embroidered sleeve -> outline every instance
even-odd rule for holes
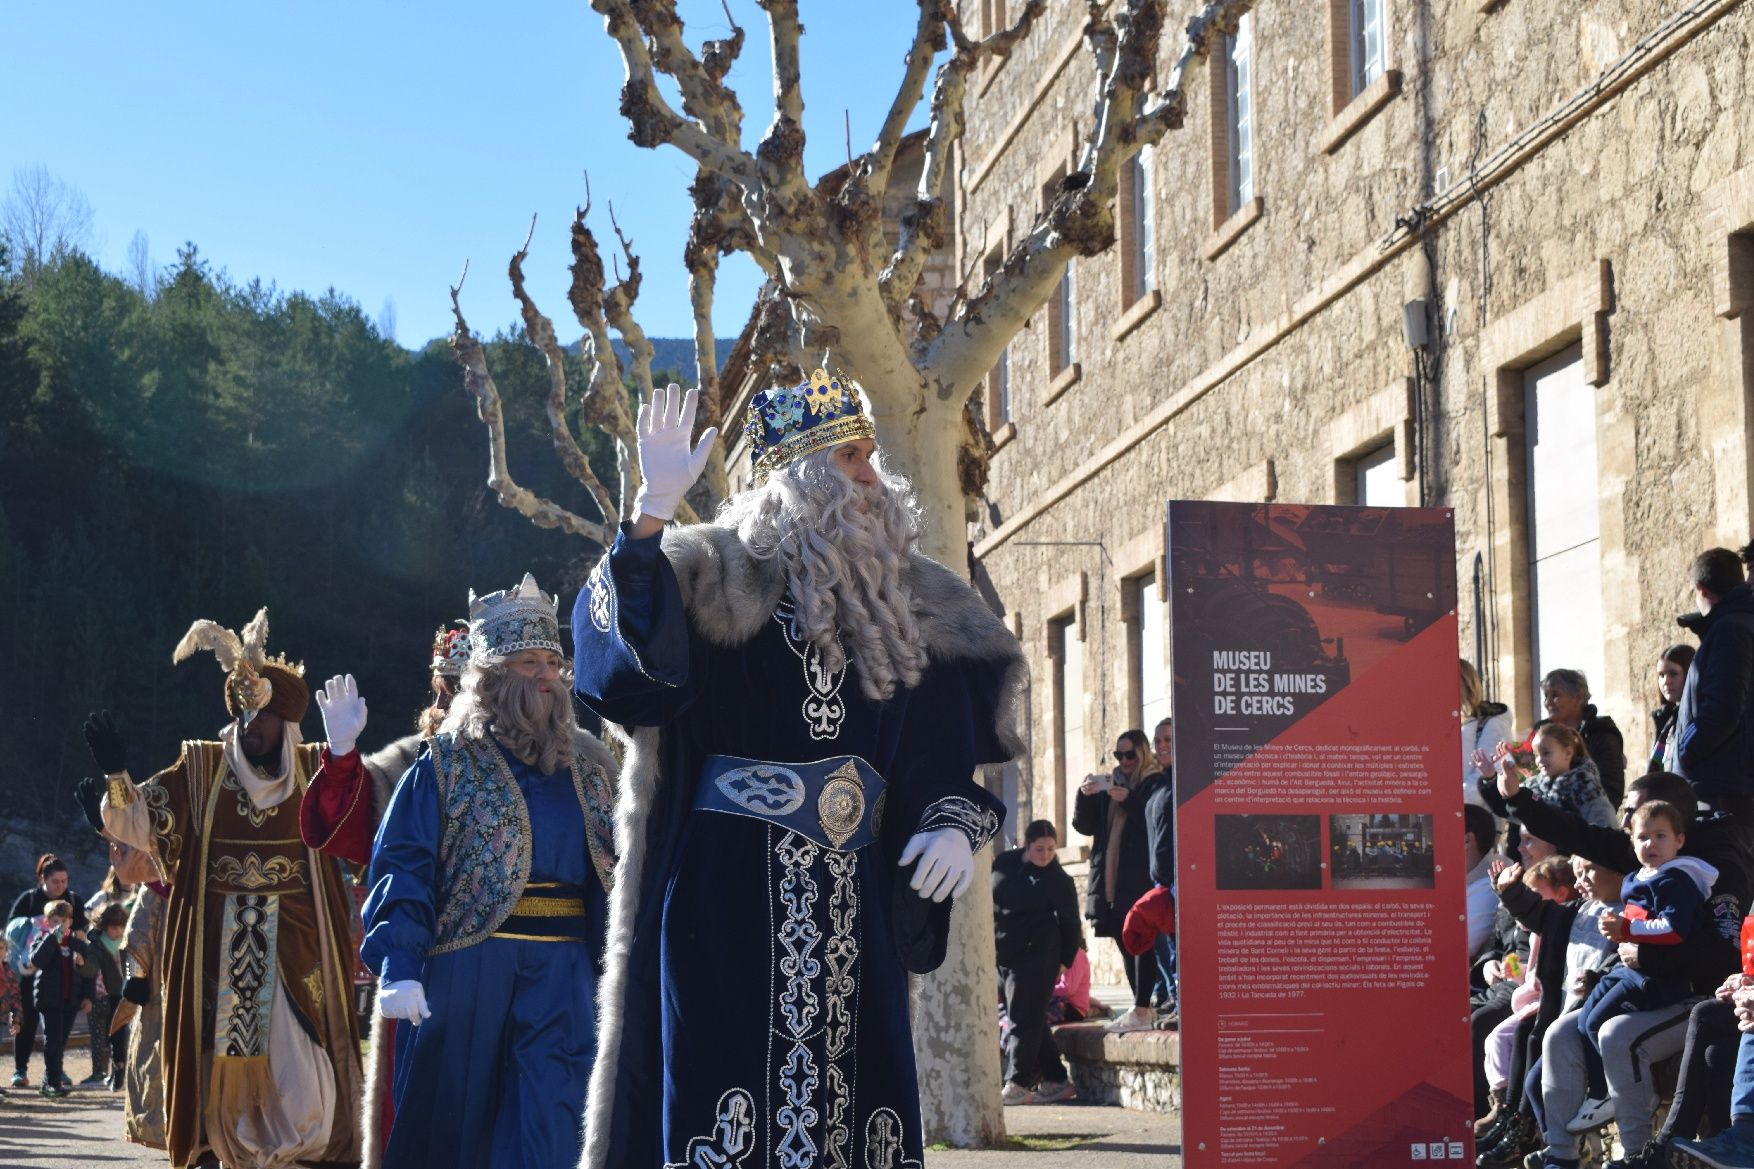
[[[572,618],[575,653],[573,686],[586,705],[606,719],[625,725],[663,725],[689,703],[694,692],[689,629],[677,575],[662,550],[661,537],[631,538],[625,525],[608,553],[593,569],[576,602]]]
[[[129,787],[126,802],[119,803],[112,795],[106,795],[102,812],[106,829],[123,843],[146,851],[153,861],[160,880],[172,881],[185,849],[189,811],[193,804],[188,791],[194,782],[189,746],[185,745],[183,756],[174,765],[134,788],[125,773],[120,778],[121,783]]]
[[[983,807],[971,800],[960,796],[945,796],[926,806],[916,831],[925,832],[947,827],[957,829],[967,836],[974,851],[978,851],[997,835],[1001,822],[999,814],[991,808]]]

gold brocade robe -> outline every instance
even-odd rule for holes
[[[189,741],[177,763],[136,788],[127,807],[105,806],[105,826],[126,842],[152,847],[170,888],[159,983],[164,1008],[162,1050],[166,1148],[173,1168],[184,1169],[211,1148],[229,1169],[280,1169],[297,1161],[358,1161],[360,1154],[358,1111],[362,1080],[358,1028],[351,1001],[352,903],[339,863],[303,846],[298,823],[300,797],[318,763],[321,745],[305,744],[296,749],[296,792],[272,809],[257,808],[229,767],[220,742]]]
[[[167,901],[151,888],[142,885],[127,924],[123,948],[135,976],[147,979],[152,989],[148,1003],[137,1011],[130,1025],[124,1080],[125,1135],[127,1140],[161,1150],[165,1147],[160,1043],[163,1023],[162,956]]]

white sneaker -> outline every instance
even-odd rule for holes
[[[1035,1093],[1036,1103],[1045,1104],[1057,1103],[1069,1100],[1076,1096],[1076,1091],[1070,1080],[1054,1083],[1044,1081]]]
[[[1002,1094],[1002,1104],[1009,1106],[1034,1104],[1039,1101],[1036,1093],[1016,1083],[1006,1082]]]
[[[1614,1119],[1616,1110],[1612,1096],[1602,1099],[1586,1098],[1575,1115],[1566,1126],[1568,1133],[1583,1133],[1599,1128]]]
[[[1144,1009],[1135,1008],[1106,1026],[1105,1032],[1109,1034],[1123,1034],[1157,1029],[1154,1013],[1148,1008]]]

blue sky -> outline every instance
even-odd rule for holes
[[[9,47],[0,78],[0,191],[18,168],[40,165],[82,192],[95,212],[94,252],[103,266],[120,271],[133,233],[144,231],[161,266],[189,239],[236,280],[260,276],[286,290],[343,291],[375,318],[387,299],[394,303],[399,341],[414,347],[449,330],[448,290],[466,257],[473,261],[463,306],[477,332],[489,333],[516,318],[504,268],[536,212],[540,217],[526,272],[531,290],[565,337],[577,332],[564,299],[570,219],[588,169],[599,236],[609,238],[609,201],[645,262],[640,318],[652,336],[691,334],[682,252],[693,166],[679,151],[635,149],[616,110],[622,72],[619,55],[586,1],[527,0],[520,4],[307,0],[285,5],[196,2],[126,6],[102,0],[94,5],[8,4],[0,9],[0,41]],[[917,10],[905,0],[803,0],[807,163],[813,175],[844,163],[843,111],[850,113],[855,151],[870,145],[893,94]],[[752,0],[730,0],[749,40],[732,78],[745,109],[745,144],[752,149],[771,117],[766,18]],[[722,337],[740,329],[759,279],[752,263],[736,256],[722,269],[714,324]],[[680,2],[691,45],[729,30],[719,2]]]

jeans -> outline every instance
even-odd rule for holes
[[[1730,1111],[1732,1120],[1744,1122],[1754,1120],[1754,1034],[1743,1033],[1740,1040],[1732,1087]]]
[[[1174,1008],[1179,1002],[1179,980],[1177,976],[1176,965],[1175,938],[1168,934],[1161,934],[1155,939],[1154,952],[1158,965],[1158,987],[1167,1004]]]

